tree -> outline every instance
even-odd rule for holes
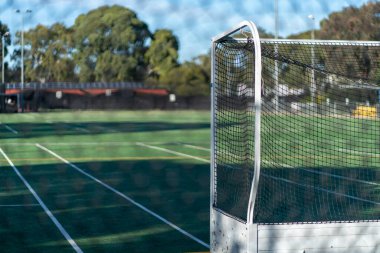
[[[211,63],[209,55],[201,55],[188,62],[186,62],[177,67],[172,69],[165,80],[169,85],[170,89],[177,94],[183,96],[190,96],[209,95],[210,87],[210,63]]]
[[[258,29],[259,34],[260,38],[273,38],[276,37],[272,34],[268,32],[263,28],[261,27],[256,28]]]
[[[38,25],[34,28],[24,33],[24,53],[25,75],[25,79],[31,81],[75,81],[75,75],[74,71],[75,67],[72,56],[74,50],[72,40],[72,30],[66,27],[62,24],[56,23],[49,27],[41,25]],[[20,49],[14,52],[14,56],[13,58],[18,60],[18,66],[20,66]],[[16,43],[19,44],[21,39],[21,34],[19,31],[16,35]]]
[[[329,15],[327,19],[322,20],[321,24],[320,35],[321,39],[350,40],[373,40],[377,41],[380,40],[380,19],[379,15],[380,11],[380,2],[370,2],[358,8],[354,7],[348,7],[339,12],[335,12]],[[348,54],[343,50],[335,52],[330,52],[329,55],[331,61],[325,64],[332,69],[335,67],[336,62],[340,62],[345,75],[356,78],[371,79],[376,79],[376,72],[377,66],[374,66],[379,60],[378,52],[364,47],[351,48],[350,54]]]
[[[289,39],[311,39],[311,30],[307,30],[309,31],[305,31],[297,34],[290,35],[286,38]],[[318,39],[320,38],[319,31],[317,30],[313,31],[315,32],[315,38]]]
[[[162,79],[165,79],[165,77],[169,72],[172,69],[178,65],[178,53],[179,45],[178,40],[170,30],[164,29],[160,29],[153,34],[153,38],[149,48],[145,54],[145,58],[149,65],[150,71],[152,75],[157,76]]]
[[[11,44],[11,37],[9,33],[9,29],[7,25],[2,23],[0,20],[0,33],[1,39],[7,32],[8,34],[8,35],[4,37],[4,58],[1,54],[2,54],[2,50],[0,50],[0,57],[2,57],[2,59],[4,59],[8,53],[8,46],[12,45]],[[8,64],[4,64],[6,69],[7,67],[8,69]],[[1,42],[2,44],[2,41]]]
[[[348,40],[380,40],[380,19],[379,15],[380,11],[380,2],[370,2],[366,4],[359,8],[353,7],[348,7],[339,12],[335,12],[330,14],[327,19],[321,20],[320,38],[325,39]]]
[[[144,56],[147,49],[146,44],[151,35],[147,25],[143,21],[139,20],[136,13],[131,10],[121,6],[113,5],[115,6],[104,6],[79,16],[75,21],[73,28],[76,48],[75,57],[80,81],[139,81],[145,79],[146,64]]]

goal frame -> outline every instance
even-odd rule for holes
[[[212,38],[211,49],[211,148],[210,181],[210,252],[247,252],[251,253],[264,252],[292,253],[294,252],[307,253],[311,252],[316,253],[365,253],[376,252],[380,250],[380,220],[366,221],[333,222],[299,223],[262,224],[255,223],[253,214],[260,176],[261,130],[262,76],[261,43],[271,43],[280,41],[285,44],[295,42],[303,44],[324,43],[331,45],[373,45],[380,46],[380,42],[355,41],[289,40],[267,39],[260,39],[256,25],[250,21],[243,21],[234,27]],[[251,34],[255,49],[254,82],[254,96],[255,116],[254,136],[255,140],[254,153],[254,171],[247,210],[247,220],[243,221],[218,209],[213,206],[216,192],[215,185],[216,172],[215,167],[215,110],[217,100],[215,93],[215,80],[216,68],[215,59],[216,45],[219,41],[227,39],[231,35],[247,27]]]

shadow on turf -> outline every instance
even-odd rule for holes
[[[19,165],[19,170],[52,212],[84,251],[95,252],[127,252],[154,252],[187,252],[206,251],[205,247],[188,238],[111,191],[67,165],[63,164]],[[77,166],[187,231],[208,243],[209,233],[209,165],[172,160],[139,160],[137,161],[111,161],[75,163]],[[9,226],[10,230],[23,228],[17,238],[12,237],[13,233],[3,233],[0,241],[6,244],[7,240],[12,239],[12,245],[19,245],[29,252],[55,252],[60,251],[60,247],[67,244],[51,222],[39,227],[34,222],[27,226],[23,226],[23,216],[15,216],[8,212],[5,217],[1,217],[2,222],[10,223],[15,222],[15,227]],[[24,245],[28,242],[17,240],[31,237],[31,245]],[[44,217],[44,213],[40,210],[39,217]],[[35,232],[45,228],[48,231]],[[19,180],[15,174],[15,181]]]
[[[262,166],[260,173],[259,186],[255,206],[255,222],[264,224],[328,222],[337,221],[380,220],[380,174],[378,168],[374,167],[314,167],[295,167],[291,168]],[[230,165],[225,167],[219,166],[216,188],[218,192],[217,198],[218,208],[241,219],[245,220],[250,187],[249,176],[249,171],[232,169],[237,165]]]
[[[0,138],[4,139],[11,138],[27,138],[62,135],[93,135],[109,133],[121,133],[144,132],[164,131],[171,130],[181,130],[210,129],[210,123],[168,123],[152,121],[153,122],[131,122],[94,122],[68,123],[64,122],[48,123],[18,123],[6,124],[11,128],[19,132],[15,134],[11,132],[3,126],[0,126]]]

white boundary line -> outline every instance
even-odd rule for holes
[[[206,151],[210,151],[210,149],[208,148],[203,147],[194,145],[187,144],[181,143],[179,143],[179,144],[189,148],[200,150]]]
[[[342,179],[350,181],[357,182],[370,185],[380,186],[380,184],[378,183],[373,182],[364,180],[356,179],[338,175],[326,172],[317,171],[312,169],[305,169],[301,168],[299,169],[307,172],[321,175],[330,176],[336,178]],[[289,168],[296,169],[296,167],[281,163],[271,162],[263,160],[263,164],[264,163],[276,166],[276,165],[279,166]]]
[[[344,152],[352,154],[356,154],[367,155],[371,156],[380,157],[380,154],[378,153],[365,152],[353,150],[341,148],[337,148],[339,149],[335,149],[342,152]]]
[[[273,176],[263,173],[262,175],[266,177],[272,178],[272,179],[292,184],[305,188],[310,188],[325,192],[331,194],[337,195],[340,196],[345,197],[356,200],[373,204],[378,205],[380,205],[380,202],[377,202],[361,198],[353,196],[346,194],[341,193],[329,190],[319,187],[308,185],[302,184],[283,178]]]
[[[19,132],[9,126],[5,124],[1,123],[0,124],[1,124],[8,130],[13,133],[15,134],[19,134],[17,133]]]
[[[135,146],[137,142],[105,142],[99,141],[101,142],[43,142],[39,143],[42,145],[57,146],[94,146],[92,145],[101,146]],[[9,142],[7,143],[3,143],[0,145],[5,146],[15,146],[13,145],[22,146],[35,146],[35,142]],[[172,143],[162,142],[144,142],[145,144],[158,145],[165,145],[170,144]],[[192,145],[190,146],[198,147],[200,146],[197,146]],[[204,151],[210,150],[203,148],[206,150]]]
[[[0,204],[0,207],[27,207],[40,206],[39,204]]]
[[[77,253],[83,253],[83,252],[60,223],[55,217],[52,213],[47,207],[38,195],[27,181],[22,175],[2,149],[0,147],[0,152],[8,162],[11,167],[12,167],[14,171],[22,181],[31,193],[48,216],[53,222],[62,234]]]
[[[62,161],[66,164],[77,170],[77,171],[95,181],[109,190],[113,192],[131,203],[144,211],[149,214],[160,220],[174,229],[186,236],[205,247],[209,249],[210,245],[204,242],[203,241],[184,230],[179,227],[173,223],[162,217],[156,213],[147,208],[141,204],[135,201],[121,192],[110,186],[99,179],[95,177],[81,169],[79,167],[60,156],[54,152],[43,146],[37,143],[35,145],[39,148],[49,153],[55,157]]]
[[[76,130],[87,133],[90,133],[90,131],[84,128],[79,127],[75,127],[74,130]]]
[[[341,193],[329,190],[319,187],[306,185],[302,184],[283,178],[273,176],[269,175],[263,173],[263,177],[264,176],[277,180],[300,186],[306,188],[304,187],[309,187],[314,189],[332,194],[349,198],[373,204],[380,205],[380,203],[378,202],[373,201],[364,199],[346,194]],[[179,155],[182,155],[186,157],[192,157],[188,155],[181,153],[166,149],[148,145],[141,145],[144,146],[171,153]],[[208,160],[196,157],[193,158],[195,158],[204,160],[208,162],[211,162]],[[291,166],[287,165],[282,165],[288,167],[292,168]],[[330,175],[333,176],[333,174]]]
[[[380,184],[379,183],[363,180],[351,178],[334,174],[326,172],[317,171],[312,169],[299,169],[310,173],[311,173],[323,175],[346,180],[350,181],[357,182],[370,185],[380,186]],[[274,162],[270,162],[265,160],[262,160],[262,162],[267,164],[276,165],[288,168],[291,168],[296,169],[294,168],[296,167],[281,163],[282,164],[279,164]],[[201,149],[201,148],[206,151],[210,151],[210,149],[207,149],[202,147],[190,145],[185,145],[188,147],[196,149]],[[366,153],[364,154],[369,154],[374,155],[371,153]]]
[[[357,182],[370,185],[380,186],[380,184],[378,183],[364,180],[351,178],[343,176],[341,176],[334,174],[326,172],[322,172],[310,169],[301,169],[303,170],[311,173],[323,175],[329,176],[341,179],[345,179],[345,180]]]
[[[159,147],[145,144],[143,143],[137,142],[136,145],[146,147],[148,148],[157,150],[162,151],[176,155],[184,157],[186,157],[200,161],[208,163],[210,163],[210,161],[209,160],[194,156],[179,152],[178,152],[164,148]]]

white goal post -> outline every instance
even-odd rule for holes
[[[211,127],[210,244],[211,252],[288,253],[369,253],[380,252],[380,120],[376,108],[380,108],[377,94],[371,91],[380,91],[380,72],[375,68],[380,67],[380,42],[286,40],[260,39],[255,23],[245,21],[211,39]]]

